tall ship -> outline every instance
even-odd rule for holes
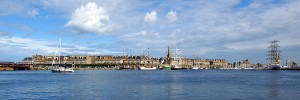
[[[181,65],[181,63],[182,57],[180,56],[182,53],[182,52],[179,48],[178,50],[176,46],[173,53],[173,62],[171,68],[171,70],[179,70],[185,69],[187,68],[183,68]]]
[[[279,44],[277,43],[281,41],[279,41],[275,39],[272,41],[268,43],[272,44],[267,48],[271,49],[267,52],[269,52],[268,56],[267,60],[268,58],[269,63],[268,65],[269,69],[274,70],[279,70],[281,67],[280,51],[278,48],[281,46],[277,45]]]
[[[66,64],[61,64],[60,52],[61,48],[61,39],[59,39],[59,42],[57,46],[57,49],[53,58],[51,69],[52,72],[72,72],[70,73],[74,72],[73,68],[67,67]],[[58,61],[58,64],[55,64],[55,60],[57,57]],[[58,53],[58,57],[57,55]]]

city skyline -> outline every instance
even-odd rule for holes
[[[139,55],[145,52],[149,49],[151,55],[155,57],[164,57],[169,45],[173,49],[177,47],[183,51],[183,56],[191,58],[216,59],[226,59],[227,62],[241,61],[247,59],[252,63],[267,63],[267,58],[269,42],[276,39],[282,42],[279,42],[282,58],[282,65],[289,58],[300,62],[300,30],[298,27],[300,24],[300,1],[293,0],[216,0],[213,2],[209,0],[188,0],[184,1],[158,0],[76,0],[65,0],[61,1],[53,0],[28,0],[24,1],[12,0],[1,0],[0,3],[0,61],[20,61],[25,57],[29,57],[36,54],[47,55],[53,55],[57,47],[58,39],[62,37],[62,55],[123,55],[123,51],[127,51],[131,49],[132,54]]]

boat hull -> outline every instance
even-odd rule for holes
[[[171,66],[163,66],[163,70],[171,70]]]
[[[57,73],[66,72],[73,73],[75,71],[71,68],[64,68],[60,67],[60,68],[51,69],[51,70],[53,73]]]
[[[193,68],[195,67],[191,68],[193,70],[199,70],[199,68]]]
[[[280,70],[282,68],[279,66],[272,66],[271,65],[270,70]]]
[[[187,70],[187,68],[171,68],[171,70]]]
[[[71,70],[73,71],[62,71],[52,70],[53,73],[65,73],[63,72],[69,73],[73,73],[75,71]]]
[[[140,70],[156,70],[158,68],[154,67],[148,68],[146,67],[140,67]]]

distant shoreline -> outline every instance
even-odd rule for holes
[[[74,70],[138,70],[136,69],[125,69],[109,68],[74,68]],[[261,68],[257,69],[196,69],[199,70],[271,70],[269,69],[264,69]],[[23,71],[21,70],[15,70],[11,68],[0,68],[0,71]],[[32,68],[28,70],[34,71],[37,70],[51,70],[48,68]],[[300,70],[299,68],[293,68],[295,69],[290,68],[288,69],[284,68],[286,69],[279,69],[282,70]],[[193,69],[184,69],[187,70],[195,70]],[[161,69],[156,69],[159,70],[163,70]]]

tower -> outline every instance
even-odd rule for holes
[[[168,47],[168,48],[166,56],[166,64],[171,64],[171,54],[169,46]]]

